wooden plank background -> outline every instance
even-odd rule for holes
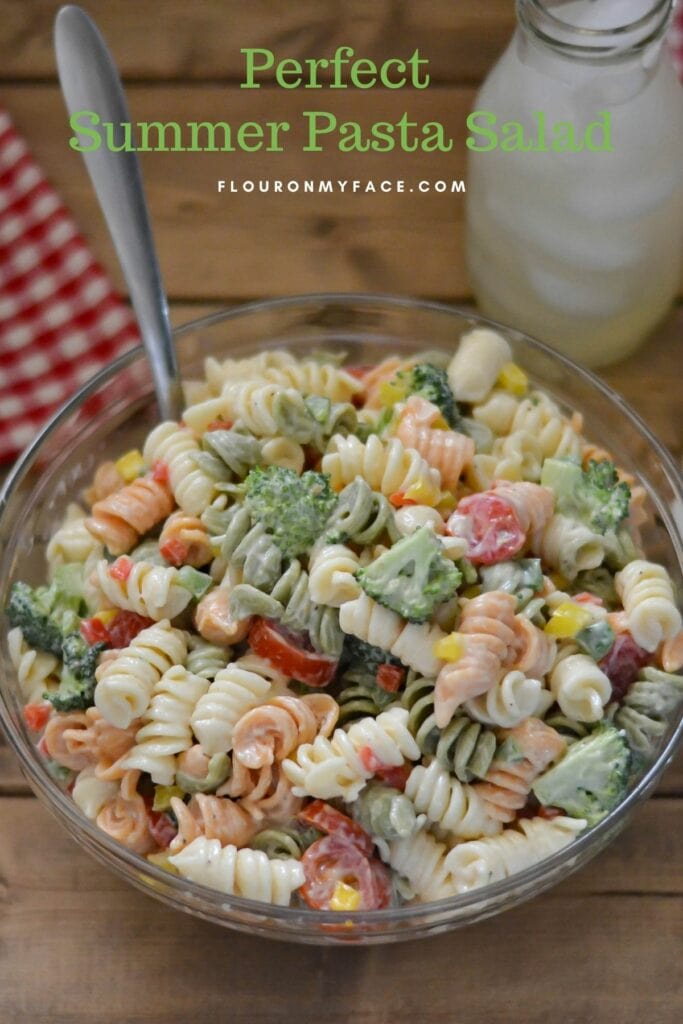
[[[226,1018],[237,1024],[280,1021],[374,1024],[488,1024],[495,1020],[539,1024],[559,1015],[566,1024],[677,1024],[683,1017],[680,965],[682,926],[683,760],[678,760],[622,837],[583,871],[534,902],[470,929],[415,944],[363,950],[276,946],[175,914],[118,881],[76,847],[29,791],[9,750],[0,745],[0,1024],[207,1024]],[[126,79],[133,120],[289,120],[297,125],[302,109],[326,109],[364,124],[398,117],[406,109],[417,120],[442,120],[462,143],[449,155],[301,154],[297,134],[281,154],[145,154],[142,159],[161,262],[176,324],[244,299],[325,290],[388,291],[462,302],[471,296],[463,259],[463,196],[218,196],[215,179],[353,177],[454,178],[465,175],[464,122],[482,77],[505,46],[514,25],[514,0],[301,0],[287,5],[276,0],[89,0],[85,6],[100,24]],[[68,124],[57,86],[51,36],[57,0],[0,0],[0,104],[7,107],[108,269],[121,284],[111,247],[79,156],[68,149]],[[327,92],[238,89],[244,69],[240,46],[270,47],[279,58],[328,56],[340,44],[378,60],[419,50],[429,58],[433,84],[428,91]],[[671,366],[680,365],[683,309],[678,307],[639,354],[604,373],[680,459],[683,453],[680,387]]]

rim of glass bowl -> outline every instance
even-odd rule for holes
[[[340,923],[339,912],[315,910],[307,907],[279,907],[254,900],[224,894],[167,872],[120,845],[83,816],[42,765],[35,747],[14,727],[4,691],[0,690],[0,723],[26,775],[54,809],[78,832],[85,832],[94,846],[151,880],[163,883],[166,892],[155,893],[165,901],[175,901],[179,909],[201,912],[201,906],[209,904],[229,923],[229,911],[290,923],[298,921],[314,928]],[[647,796],[671,760],[683,734],[683,713],[665,747],[628,796],[599,823],[559,852],[506,879],[448,899],[383,910],[355,912],[350,916],[355,926],[348,939],[369,925],[381,941],[381,926],[411,922],[436,914],[444,926],[449,913],[479,908],[484,900],[494,913],[499,898],[525,889],[524,895],[533,896],[532,883],[551,877],[563,865],[581,867],[583,854],[590,848],[601,849],[600,839],[615,831],[639,802]],[[429,310],[498,329],[548,356],[595,388],[631,422],[654,449],[678,499],[683,502],[683,479],[672,457],[628,403],[590,371],[524,333],[471,311],[444,303],[385,294],[345,293],[311,293],[302,295],[247,303],[191,321],[174,330],[175,339],[222,322],[226,322],[261,312],[322,303],[349,306],[356,305]],[[83,386],[51,419],[22,454],[0,492],[0,523],[9,497],[31,467],[45,439],[106,382],[143,355],[140,345],[116,359]],[[665,525],[679,560],[683,565],[683,541],[671,515],[664,514]],[[192,896],[194,906],[188,907],[183,897]],[[323,932],[321,937],[329,941],[333,935]],[[154,888],[144,889],[155,896]],[[279,937],[289,938],[286,931]]]

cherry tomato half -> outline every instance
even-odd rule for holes
[[[311,687],[324,687],[334,677],[338,663],[337,659],[305,649],[270,621],[262,618],[256,618],[249,634],[249,643],[255,653],[264,658],[290,678],[295,679]]]
[[[451,535],[465,538],[469,545],[468,558],[474,563],[488,565],[513,557],[523,548],[526,538],[515,510],[509,502],[489,491],[468,496],[460,501],[456,509],[447,522],[447,530]]]
[[[302,823],[313,827],[329,835],[333,835],[347,843],[355,845],[364,855],[369,856],[372,851],[372,840],[368,833],[356,822],[324,801],[320,800],[314,800],[299,812],[298,819]]]
[[[360,894],[359,910],[374,910],[388,907],[391,897],[391,886],[388,873],[381,863],[362,854],[356,845],[345,842],[333,835],[328,835],[312,844],[304,853],[301,862],[305,875],[305,881],[299,890],[302,897],[308,905],[316,909],[328,910],[338,882],[342,882],[355,888]]]

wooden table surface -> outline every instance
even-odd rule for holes
[[[168,910],[124,885],[77,848],[29,791],[8,748],[0,745],[0,1024],[189,1024],[229,1020],[235,1024],[288,1020],[395,1024],[511,1021],[533,1024],[560,1015],[565,1024],[673,1024],[683,1019],[681,964],[683,913],[683,764],[678,761],[617,843],[579,873],[541,898],[468,930],[420,942],[389,947],[329,950],[270,943],[220,929]],[[271,156],[155,154],[143,158],[152,214],[175,324],[239,299],[325,290],[387,291],[461,301],[470,297],[462,250],[462,197],[227,196],[215,194],[216,178],[360,176],[461,177],[464,150],[445,155],[385,159],[347,156],[341,169],[334,153],[312,158],[293,149]],[[508,38],[514,19],[512,0],[376,0],[301,0],[288,6],[272,0],[164,0],[91,0],[87,5],[104,30],[126,77],[134,120],[204,120],[293,117],[304,107],[300,94],[266,88],[257,93],[240,93],[241,46],[270,46],[281,56],[322,56],[342,42],[375,59],[419,50],[430,58],[434,85],[425,93],[410,93],[410,114],[461,126],[482,76]],[[120,278],[79,158],[66,147],[68,131],[55,79],[51,46],[52,0],[0,0],[0,95],[105,264]],[[680,400],[683,312],[679,306],[638,355],[603,375],[630,400],[679,460],[683,454],[683,423]],[[368,122],[400,115],[408,101],[403,93],[350,93],[332,98],[326,92],[305,104]]]

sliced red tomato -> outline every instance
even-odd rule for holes
[[[154,624],[154,620],[145,617],[133,612],[120,610],[107,627],[111,646],[116,649],[127,647],[134,638],[143,630]]]
[[[287,634],[275,624],[263,618],[256,618],[249,634],[249,642],[255,653],[264,658],[290,678],[297,680],[311,687],[324,687],[334,677],[338,663],[337,659],[305,649],[298,640]]]
[[[384,766],[378,769],[375,774],[389,786],[404,791],[413,766],[408,763],[397,766]]]
[[[113,579],[121,581],[126,581],[129,577],[133,569],[134,563],[130,558],[124,555],[117,558],[108,568],[108,575]]]
[[[169,469],[168,465],[164,460],[158,459],[153,462],[151,475],[153,480],[158,483],[163,484],[167,484],[169,481]]]
[[[597,664],[609,679],[612,685],[612,700],[621,701],[631,685],[637,677],[639,670],[651,662],[652,655],[640,647],[629,632],[618,634],[611,649]]]
[[[102,642],[107,644],[111,643],[109,630],[105,624],[99,619],[95,618],[88,618],[82,620],[79,627],[81,635],[86,642],[91,646]]]
[[[158,846],[162,849],[167,849],[171,842],[177,834],[178,828],[165,812],[156,812],[148,807],[147,809],[148,825],[149,831]]]
[[[158,546],[162,556],[173,566],[180,566],[186,563],[189,555],[189,550],[186,544],[178,538],[171,537]]]
[[[385,663],[379,666],[376,675],[376,682],[379,687],[388,692],[394,693],[398,691],[405,678],[405,670],[403,667]]]
[[[25,705],[23,709],[23,715],[27,726],[31,731],[38,732],[44,728],[50,716],[51,710],[51,705],[47,702],[33,703]]]
[[[345,842],[356,845],[361,852],[368,856],[372,851],[372,840],[368,833],[356,822],[324,801],[320,800],[314,800],[299,812],[298,819],[302,823],[313,827],[329,835],[334,835]]]
[[[453,536],[463,537],[469,543],[468,558],[474,563],[488,565],[511,558],[523,548],[526,538],[515,510],[509,502],[492,492],[483,492],[468,496],[460,501],[456,509],[447,522],[447,531]]]
[[[306,903],[315,909],[330,910],[330,904],[338,883],[342,882],[358,891],[360,895],[360,902],[357,910],[373,910],[385,908],[391,899],[391,887],[387,872],[381,863],[362,854],[356,845],[345,842],[335,835],[328,835],[312,844],[304,853],[301,862],[305,875],[305,881],[299,891]]]

